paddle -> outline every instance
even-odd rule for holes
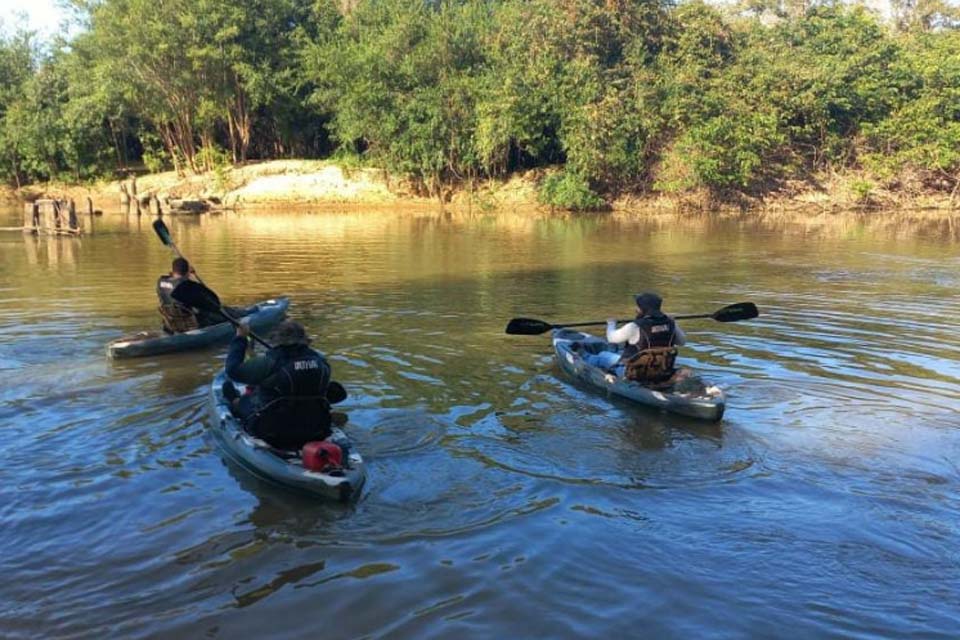
[[[203,284],[187,280],[179,284],[173,291],[171,295],[176,301],[186,306],[210,312],[219,312],[230,322],[235,326],[241,326],[239,322],[224,312],[216,294]],[[335,381],[330,381],[326,393],[327,400],[332,404],[340,403],[348,398],[347,392],[341,384]],[[249,335],[269,350],[274,347],[252,332]]]
[[[185,306],[212,313],[218,313],[234,326],[239,327],[240,322],[228,314],[223,308],[217,295],[202,283],[189,280],[184,280],[174,288],[170,295],[175,300]],[[249,335],[256,341],[268,349],[273,348],[270,344],[251,331]]]
[[[161,218],[156,218],[152,224],[153,229],[164,245],[170,247],[179,258],[184,258],[184,257],[173,240],[169,230]],[[194,269],[193,273],[197,280],[202,283],[202,280]]]
[[[235,326],[239,326],[239,322],[225,311],[216,293],[204,285],[198,274],[193,269],[193,274],[197,279],[197,283],[187,280],[179,284],[171,293],[171,297],[186,306],[218,314]],[[157,218],[151,225],[163,244],[171,248],[179,258],[185,258],[175,243],[169,230],[161,218]],[[267,348],[271,348],[267,342],[251,331],[249,336]]]
[[[513,318],[508,324],[505,333],[515,335],[538,335],[554,329],[573,327],[605,325],[607,321],[598,321],[564,324],[551,324],[541,320],[526,318]],[[674,316],[675,320],[710,318],[719,322],[734,322],[758,317],[759,312],[755,304],[748,302],[743,302],[726,306],[710,314],[699,314]],[[621,323],[633,321],[631,320],[617,320]]]

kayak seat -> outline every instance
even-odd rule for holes
[[[192,310],[178,303],[171,304],[161,304],[158,309],[163,319],[163,328],[166,333],[171,334],[182,333],[193,330],[198,329],[200,325],[197,317]]]
[[[638,353],[625,362],[624,378],[646,386],[665,384],[669,386],[676,371],[675,363],[678,352],[676,347],[656,347],[643,350]]]
[[[264,441],[274,448],[292,451],[298,450],[307,442],[325,439],[332,434],[331,426],[330,405],[324,396],[288,396],[276,399],[256,409],[244,422],[244,429],[251,435]]]

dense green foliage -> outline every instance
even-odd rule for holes
[[[960,36],[955,9],[940,0],[904,0],[896,4],[895,21],[886,25],[861,7],[782,0],[751,0],[732,10],[693,1],[676,4],[663,0],[283,0],[73,0],[84,29],[39,51],[27,32],[9,33],[0,39],[0,175],[13,183],[58,177],[75,180],[122,171],[132,164],[196,173],[253,158],[308,157],[347,154],[411,178],[427,193],[442,195],[446,186],[538,167],[561,166],[542,180],[541,201],[570,209],[594,208],[619,191],[708,192],[718,195],[767,192],[788,180],[806,180],[825,170],[857,169],[893,186],[907,176],[927,187],[956,192],[960,179]]]

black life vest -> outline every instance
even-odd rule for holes
[[[265,403],[280,397],[305,397],[316,396],[325,397],[331,374],[330,366],[322,355],[305,345],[275,347],[267,355],[275,362],[271,374],[258,385],[261,400]]]
[[[276,447],[288,449],[297,449],[307,442],[324,439],[331,434],[330,404],[325,398],[331,375],[330,366],[322,355],[304,345],[276,347],[266,354],[275,362],[271,374],[258,385],[258,408],[248,421],[247,430]]]
[[[640,330],[640,340],[635,344],[627,344],[623,351],[620,361],[625,362],[631,359],[641,352],[648,349],[673,346],[676,334],[676,325],[673,319],[661,312],[656,312],[646,316],[639,316],[633,321]]]

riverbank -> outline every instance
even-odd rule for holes
[[[384,170],[366,167],[352,167],[317,160],[277,160],[253,163],[198,175],[179,176],[173,171],[137,176],[137,194],[156,196],[160,199],[212,199],[226,208],[314,205],[415,206],[442,206],[449,209],[490,211],[523,208],[549,209],[538,202],[539,185],[550,169],[529,170],[504,180],[490,180],[460,185],[443,190],[440,196],[425,197],[407,180],[390,175]],[[901,180],[897,190],[888,189],[859,173],[821,175],[807,181],[790,182],[762,196],[739,195],[721,200],[703,191],[679,195],[654,192],[621,195],[609,203],[610,210],[620,212],[643,210],[669,211],[735,211],[820,213],[888,209],[960,211],[960,198]],[[120,209],[121,181],[113,180],[81,185],[54,182],[29,186],[19,190],[6,189],[0,195],[3,199],[25,201],[47,196],[69,197],[81,202],[91,197],[95,207],[104,211],[115,211]]]

